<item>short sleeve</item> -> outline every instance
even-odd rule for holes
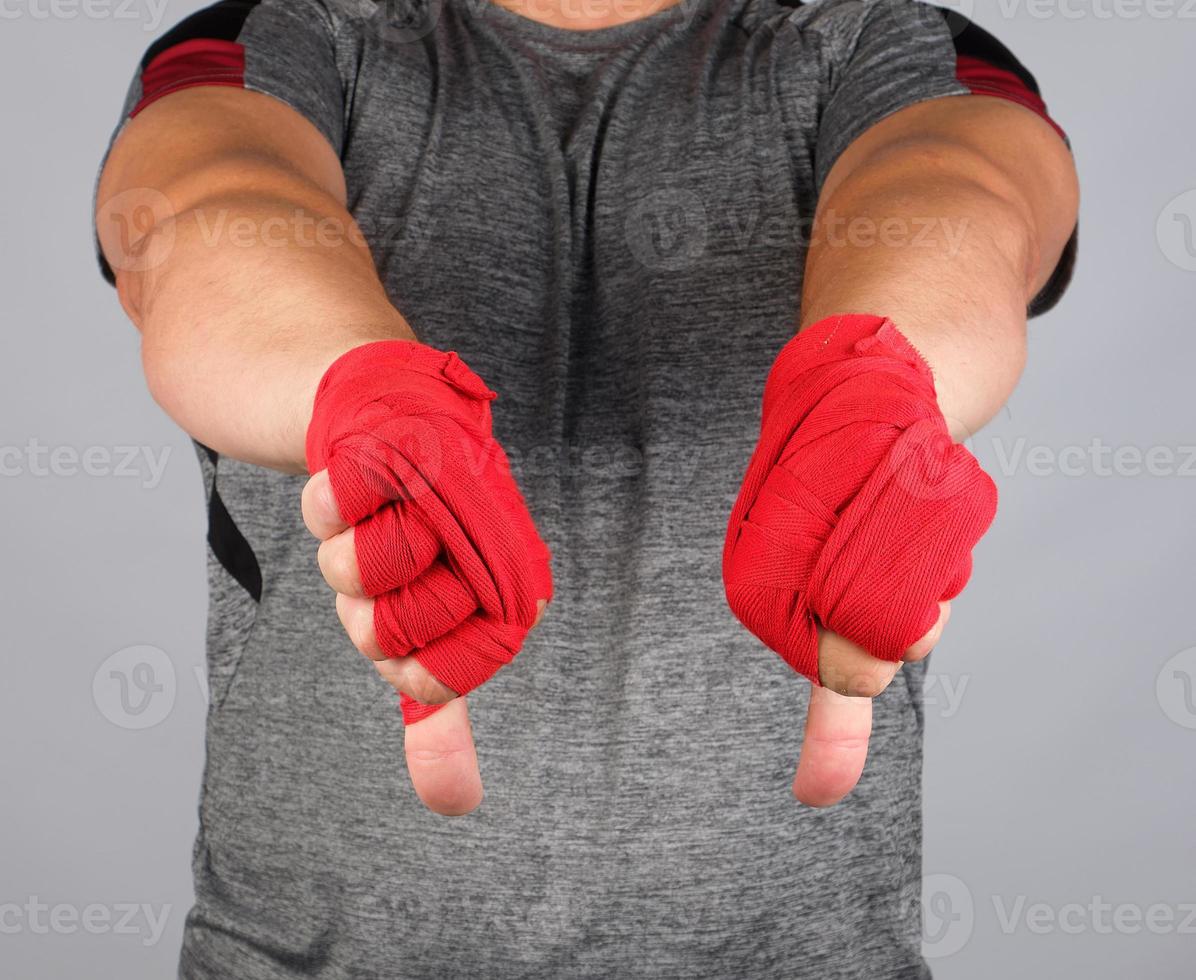
[[[176,91],[197,86],[227,86],[263,93],[286,103],[307,118],[324,135],[339,156],[343,150],[345,122],[345,83],[337,59],[337,27],[332,10],[320,0],[222,0],[184,19],[149,47],[140,62],[128,89],[118,125],[109,143],[109,150],[125,124],[154,102]],[[114,275],[101,253],[99,259],[104,278],[113,283]]]
[[[958,13],[914,0],[827,0],[812,7],[811,27],[818,31],[827,62],[828,81],[818,128],[814,156],[816,186],[819,192],[835,161],[852,142],[880,120],[905,107],[938,97],[977,94],[1007,99],[1033,111],[1047,121],[1066,142],[1067,137],[1048,112],[1034,77],[1000,41]],[[1049,282],[1029,306],[1028,313],[1032,317],[1053,307],[1067,287],[1075,261],[1077,237],[1074,231]]]

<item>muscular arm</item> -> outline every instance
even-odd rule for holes
[[[1075,225],[1078,193],[1075,169],[1065,144],[1044,120],[1019,106],[993,98],[970,96],[932,100],[906,108],[868,130],[837,159],[822,190],[806,271],[802,309],[802,327],[838,313],[869,313],[889,317],[929,362],[934,374],[939,405],[957,441],[989,422],[1009,396],[1025,363],[1026,307],[1049,278]],[[871,700],[891,682],[900,665],[874,658],[867,651],[830,631],[819,631],[819,672],[823,686],[813,688],[794,793],[811,806],[833,804],[851,790],[863,769],[871,726]],[[942,615],[930,633],[907,651],[907,661],[922,659],[938,641],[949,614],[949,603],[940,603]]]
[[[304,434],[318,380],[330,363],[347,350],[373,340],[414,336],[384,292],[368,250],[345,207],[345,184],[338,157],[314,126],[291,108],[265,95],[229,88],[207,87],[181,91],[155,102],[130,121],[113,148],[102,176],[97,202],[101,245],[116,274],[121,303],[142,334],[143,365],[152,396],[191,436],[225,455],[290,472],[304,472]],[[154,223],[149,228],[147,205],[154,210]]]
[[[997,413],[1015,386],[1025,360],[1026,307],[1049,278],[1076,223],[1078,187],[1071,155],[1057,133],[1041,117],[1006,100],[966,96],[929,101],[907,108],[871,128],[842,154],[829,174],[819,200],[814,237],[807,260],[802,311],[803,327],[833,313],[868,312],[890,317],[931,364],[942,410],[958,440],[978,430]]]
[[[345,207],[346,191],[339,159],[318,130],[301,115],[270,97],[241,90],[210,87],[183,90],[153,103],[128,124],[108,157],[98,194],[98,228],[105,256],[115,270],[121,303],[142,334],[143,367],[154,399],[193,437],[224,455],[289,472],[305,473],[305,439],[317,387],[328,366],[349,350],[377,340],[414,338],[409,326],[390,302],[378,278],[370,254]],[[455,697],[413,657],[390,658],[375,637],[374,598],[365,598],[356,556],[355,530],[342,519],[326,470],[309,479],[303,494],[304,518],[323,543],[317,556],[326,579],[339,593],[335,607],[352,641],[398,691],[436,704]],[[407,729],[403,746],[416,792],[438,813],[464,813],[476,806],[483,793],[464,698],[457,698],[438,713]]]

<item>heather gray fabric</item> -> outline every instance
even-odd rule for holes
[[[482,977],[888,978],[928,976],[920,951],[920,667],[909,667],[877,703],[870,763],[847,802],[823,813],[798,806],[789,793],[809,688],[735,622],[723,599],[719,563],[726,519],[756,437],[764,376],[796,323],[804,240],[821,179],[848,142],[884,115],[918,100],[963,93],[946,24],[903,0],[830,0],[792,10],[768,0],[699,0],[630,25],[581,34],[541,26],[478,0],[448,0],[428,13],[347,0],[266,0],[245,21],[246,85],[292,103],[322,130],[344,160],[352,212],[365,230],[392,298],[427,344],[455,350],[500,393],[494,421],[555,560],[557,599],[515,663],[469,698],[488,797],[478,812],[454,821],[430,814],[414,797],[404,768],[395,696],[344,637],[299,514],[301,480],[201,453],[206,473],[256,557],[263,579],[260,604],[213,556],[209,637],[212,694],[199,836],[193,857],[198,901],[189,918],[180,971],[185,978]]]

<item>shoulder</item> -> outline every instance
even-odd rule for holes
[[[359,29],[374,20],[386,9],[394,5],[392,0],[305,0],[225,0],[217,6],[226,5],[247,8],[249,25],[290,22],[322,27],[335,36],[345,30]]]
[[[749,0],[744,14],[752,24],[765,25],[808,46],[816,45],[830,61],[848,59],[866,33],[870,38],[887,40],[896,45],[922,42],[940,44],[948,40],[956,29],[955,20],[966,23],[951,11],[919,0],[777,0]]]

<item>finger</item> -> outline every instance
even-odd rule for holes
[[[901,662],[882,660],[873,656],[862,647],[831,631],[819,629],[819,676],[823,685],[842,695],[856,697],[876,697],[885,690],[901,666]],[[940,638],[950,614],[950,602],[939,602],[940,613],[934,627],[907,650],[902,662],[916,662],[925,658]]]
[[[414,654],[414,658],[428,670],[430,674],[451,690],[465,694],[487,681],[503,666],[511,661],[519,651],[528,632],[527,627],[495,620],[484,613],[476,612],[450,631],[428,643]]]
[[[398,501],[381,509],[362,520],[354,528],[355,563],[359,571],[361,587],[366,595],[376,596],[407,585],[428,570],[443,548],[441,540],[416,508],[408,502]]]
[[[374,598],[353,597],[338,593],[336,597],[336,610],[341,623],[355,648],[370,660],[377,661],[387,659],[387,654],[383,651],[378,643],[374,623]]]
[[[377,642],[382,650],[391,657],[404,656],[453,630],[478,608],[477,596],[444,561],[436,561],[428,571],[409,584],[376,597],[374,609],[374,626]]]
[[[415,792],[428,808],[437,813],[448,816],[463,815],[475,809],[483,799],[483,788],[465,698],[457,698],[436,712],[405,728],[405,752],[408,770]]]
[[[820,682],[825,687],[843,696],[869,698],[877,696],[884,691],[900,668],[901,663],[877,659],[862,647],[831,631],[820,629],[818,641],[818,665]]]
[[[551,599],[552,593],[551,556],[533,521],[522,496],[510,473],[509,464],[500,446],[495,442],[496,451],[501,455],[506,476],[505,483],[507,491],[497,495],[503,510],[511,524],[528,544],[529,549],[528,576],[533,593]]]
[[[431,672],[435,667],[436,648],[434,644],[430,663],[424,663],[421,650],[412,656],[377,662],[375,666],[384,677],[394,678],[406,689],[420,692],[420,697],[412,697],[409,693],[403,700],[403,715],[409,725],[440,709],[446,701],[445,693],[452,694],[456,689],[464,692],[473,688],[465,686],[471,682],[460,677],[460,663],[456,663],[446,672],[462,685],[459,689],[447,687]],[[449,637],[448,651],[450,656],[460,656],[460,636],[469,630],[458,630],[458,637]],[[540,600],[534,628],[539,622],[547,605],[547,600]],[[485,615],[479,612],[469,618],[484,625]],[[512,658],[515,653],[504,649],[503,654]],[[513,650],[517,652],[519,643],[516,638]],[[421,668],[417,671],[412,669],[411,663]]]
[[[403,717],[406,724],[411,725],[442,709],[444,703],[426,703],[404,694],[400,699]],[[548,603],[548,600],[540,600],[535,620],[532,625],[533,630],[539,622]],[[422,683],[432,676],[427,673],[425,667],[424,674],[420,679]],[[440,690],[448,690],[444,686],[440,684]]]
[[[317,552],[317,562],[325,580],[330,587],[339,594],[352,597],[362,597],[366,595],[361,579],[355,544],[357,527],[350,527],[322,541]]]
[[[415,657],[388,657],[374,661],[375,668],[381,677],[389,683],[400,693],[424,706],[442,706],[460,698],[458,693],[443,684],[426,669]]]
[[[321,470],[310,478],[305,485],[301,497],[301,505],[304,522],[311,533],[320,540],[324,540],[344,530],[348,525],[342,517],[333,492],[327,470]]]
[[[799,801],[813,807],[825,807],[837,803],[855,787],[865,765],[872,721],[872,703],[870,699],[845,697],[825,687],[812,687],[802,747],[793,785],[793,793]]]
[[[427,704],[442,704],[457,698],[457,693],[439,682],[414,657],[391,657],[384,652],[378,642],[375,629],[374,599],[337,595],[336,605],[339,618],[353,645],[373,663],[379,674],[401,693]]]
[[[339,509],[349,523],[355,523],[395,501],[420,499],[434,493],[432,486],[457,468],[450,465],[450,459],[460,440],[456,425],[417,416],[385,417],[390,410],[379,404],[382,417],[374,419],[370,429],[364,414],[361,421],[368,428],[339,441],[328,461],[329,479],[339,503]]]
[[[903,658],[905,662],[913,663],[923,660],[939,642],[950,616],[951,605],[949,601],[939,602],[940,613],[938,620],[928,633],[909,648]]]
[[[351,596],[377,596],[406,585],[428,570],[441,550],[441,542],[414,510],[396,502],[371,515],[354,526],[325,540],[317,553],[318,563],[327,582],[337,592]]]

